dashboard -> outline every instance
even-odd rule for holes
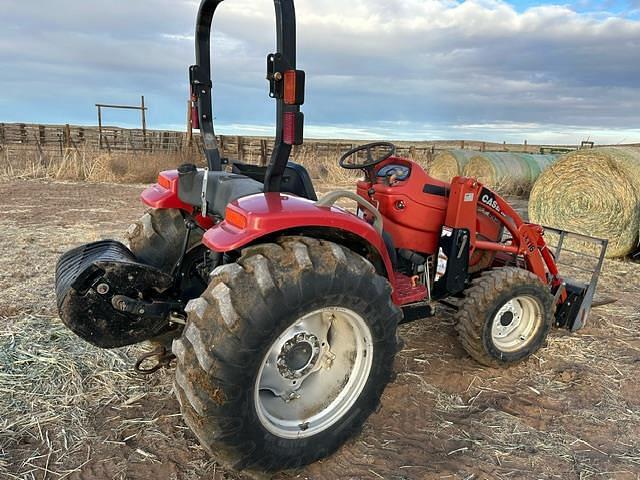
[[[378,178],[389,178],[394,176],[394,180],[399,181],[404,181],[409,177],[410,173],[410,169],[408,166],[395,164],[388,164],[378,170],[377,175]]]

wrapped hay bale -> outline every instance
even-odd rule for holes
[[[429,174],[433,177],[441,181],[450,182],[453,177],[462,175],[463,169],[468,162],[478,152],[469,150],[456,149],[452,150],[448,150],[437,154],[429,170]]]
[[[465,176],[477,178],[483,184],[506,193],[528,193],[531,187],[540,174],[557,160],[557,156],[548,154],[532,154],[512,152],[484,152],[475,154],[466,165],[463,172]]]
[[[579,150],[568,154],[541,175],[532,189],[529,204],[529,216],[532,221],[549,226],[609,240],[607,257],[622,257],[630,254],[637,249],[640,235],[640,149],[628,147],[607,147],[603,148]]]

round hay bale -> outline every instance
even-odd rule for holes
[[[477,178],[483,184],[506,193],[527,193],[535,181],[542,172],[556,161],[557,155],[520,153],[514,152],[485,152],[474,155],[464,168],[464,176]]]
[[[602,148],[579,150],[568,154],[548,169],[540,176],[532,189],[529,204],[529,218],[536,223],[609,240],[607,258],[627,256],[637,249],[640,233],[640,149],[628,147],[606,147]]]
[[[441,181],[450,182],[453,177],[462,175],[463,169],[468,162],[477,152],[468,150],[455,149],[441,152],[437,154],[429,170],[429,174],[433,177]]]

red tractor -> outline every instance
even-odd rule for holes
[[[144,191],[141,199],[150,209],[129,231],[129,247],[111,239],[84,245],[62,255],[56,270],[56,290],[61,320],[81,337],[99,347],[112,348],[149,340],[157,344],[155,369],[176,359],[175,387],[184,419],[206,449],[224,463],[239,468],[278,469],[303,465],[328,455],[355,433],[379,403],[384,388],[392,378],[394,358],[400,347],[397,329],[403,318],[432,316],[438,303],[456,309],[456,330],[466,351],[480,363],[497,368],[524,360],[540,348],[553,325],[574,330],[585,324],[607,242],[583,237],[600,245],[599,263],[588,285],[561,278],[555,259],[563,245],[552,251],[546,245],[543,227],[525,222],[504,199],[472,178],[454,177],[450,184],[433,179],[414,161],[396,156],[394,144],[382,142],[364,145],[343,154],[340,166],[365,172],[357,184],[357,192],[335,191],[318,201],[306,169],[289,161],[292,146],[302,144],[305,73],[296,69],[294,0],[276,0],[277,52],[266,57],[270,96],[278,102],[274,152],[267,168],[234,162],[230,172],[220,155],[213,127],[209,42],[213,15],[221,0],[203,0],[198,15],[196,35],[196,64],[190,68],[194,126],[201,130],[208,169],[188,165],[160,173],[157,183]],[[334,205],[342,197],[357,203],[356,214]]]

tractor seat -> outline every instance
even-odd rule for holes
[[[280,190],[283,192],[294,194],[294,195],[314,201],[318,200],[310,177],[305,167],[289,160],[282,174]],[[236,162],[232,164],[232,172],[238,174],[245,175],[253,179],[262,183],[265,177],[268,167]]]
[[[202,207],[202,199],[201,195],[206,172],[207,177],[206,188],[207,214],[211,214],[224,218],[227,205],[231,202],[245,196],[263,192],[263,184],[246,176],[222,171],[208,171],[196,169],[194,165],[187,164],[179,167],[178,196],[181,201],[196,207]]]

